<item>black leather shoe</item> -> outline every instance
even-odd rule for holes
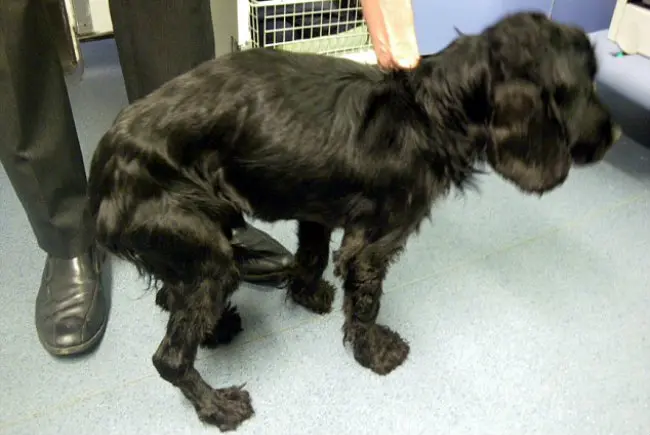
[[[46,350],[56,356],[66,356],[79,354],[91,350],[100,342],[106,327],[108,312],[106,297],[101,285],[100,272],[105,256],[92,247],[85,255],[70,259],[62,259],[48,256],[46,262],[39,291],[36,299],[35,320],[39,339]]]
[[[269,235],[264,232],[249,225],[240,228],[234,229],[231,243],[234,248],[240,264],[243,280],[252,283],[278,286],[287,280],[290,269],[293,263],[293,256],[287,249]]]

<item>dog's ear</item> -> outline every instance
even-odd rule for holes
[[[564,182],[570,170],[571,160],[564,124],[559,117],[557,109],[551,96],[545,94],[542,88],[529,81],[510,81],[496,85],[493,95],[493,109],[491,125],[491,139],[487,147],[487,157],[491,165],[500,175],[516,184],[523,192],[540,193],[550,190]]]

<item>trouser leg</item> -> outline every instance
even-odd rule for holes
[[[0,1],[0,129],[2,136],[0,143],[0,159],[23,206],[40,247],[52,256],[66,258],[78,256],[92,243],[92,224],[86,205],[86,177],[79,143],[62,70],[52,38],[43,3],[37,0]]]
[[[51,37],[51,30],[44,7],[40,0],[0,0],[0,133],[0,159],[23,206],[39,245],[48,254],[35,304],[35,324],[41,344],[51,353],[59,356],[76,354],[87,351],[99,343],[106,328],[108,308],[99,277],[102,257],[95,254],[91,247],[93,239],[92,220],[87,208],[86,177],[82,156],[60,61]]]
[[[209,0],[166,0],[134,2],[129,0],[110,0],[109,4],[120,61],[125,81],[129,101],[132,102],[146,95],[171,79],[214,57],[215,49]]]

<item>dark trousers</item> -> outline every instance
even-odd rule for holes
[[[53,256],[67,258],[78,256],[93,243],[93,227],[86,200],[86,175],[63,74],[45,10],[40,0],[0,0],[0,160],[24,209],[40,247]],[[110,5],[117,45],[130,101],[140,98],[175,76],[214,56],[214,45],[210,15],[209,1],[164,0],[137,2],[122,0],[111,0]]]

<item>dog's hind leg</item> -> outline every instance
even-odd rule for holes
[[[298,248],[295,258],[295,263],[289,283],[288,294],[294,302],[318,314],[324,314],[330,312],[335,294],[335,286],[322,279],[322,275],[328,263],[331,234],[331,229],[317,223],[301,221],[298,224]]]
[[[234,338],[242,331],[243,331],[241,318],[236,306],[233,305],[229,302],[227,302],[225,307],[221,314],[216,326],[213,331],[207,334],[201,343],[201,346],[208,348],[214,348],[221,345],[225,345],[231,343]]]
[[[164,304],[170,311],[166,334],[152,358],[153,363],[161,377],[179,388],[195,408],[200,419],[224,430],[233,430],[254,414],[249,394],[239,386],[213,389],[202,377],[194,366],[198,348],[215,330],[227,309],[228,300],[239,284],[239,269],[234,259],[231,245],[221,225],[228,225],[228,204],[220,204],[218,199],[199,209],[200,193],[190,196],[191,201],[186,200],[188,195],[164,194],[139,202],[131,214],[118,216],[126,222],[118,227],[112,223],[118,221],[108,198],[100,209],[97,219],[98,241],[115,254],[128,259],[136,265],[142,273],[149,274],[163,285],[159,300],[166,299]]]
[[[166,334],[152,358],[153,363],[161,377],[176,386],[192,404],[201,420],[219,427],[222,431],[233,430],[254,413],[248,392],[237,386],[214,389],[206,382],[194,366],[198,346],[213,329],[225,307],[222,290],[228,286],[235,287],[238,281],[238,272],[233,264],[229,267],[224,263],[218,274],[209,274],[201,278],[198,284],[181,284],[172,291],[187,294],[183,302],[171,308]]]
[[[170,292],[176,294],[175,304],[170,307],[170,314],[166,334],[152,358],[153,363],[161,377],[179,388],[195,408],[200,419],[205,422],[215,425],[224,431],[233,430],[254,414],[249,394],[240,387],[213,389],[202,377],[194,366],[198,347],[215,329],[227,307],[226,296],[237,288],[239,281],[239,272],[233,260],[219,253],[211,259],[205,259],[201,268],[202,272],[195,281],[176,284],[169,287]],[[228,243],[223,235],[221,244]]]
[[[160,307],[163,311],[170,311],[170,307],[173,305],[173,301],[171,292],[168,286],[162,285],[157,291],[155,301],[156,305]]]
[[[213,348],[222,345],[229,344],[242,330],[242,321],[237,309],[237,307],[228,302],[218,321],[216,326],[212,332],[208,333],[201,343],[202,347]],[[173,304],[173,295],[168,286],[164,285],[157,291],[156,298],[156,304],[164,310],[168,312]]]
[[[390,263],[402,249],[405,239],[401,231],[389,232],[380,237],[374,237],[363,244],[362,239],[364,231],[347,231],[343,240],[338,259],[341,263],[336,265],[340,275],[344,280],[344,311],[345,319],[343,329],[345,342],[351,343],[356,361],[363,366],[381,375],[386,375],[404,362],[408,356],[409,346],[399,335],[385,326],[376,323],[380,307],[383,282]]]

